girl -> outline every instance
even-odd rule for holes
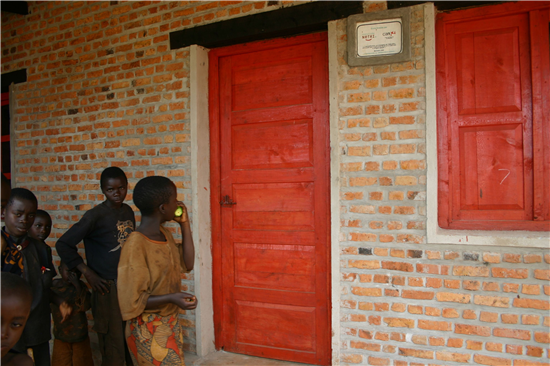
[[[196,308],[197,302],[193,295],[181,291],[181,271],[192,271],[194,263],[194,247],[186,208],[183,203],[177,201],[176,187],[170,179],[158,175],[141,179],[134,188],[133,199],[142,214],[140,226],[128,238],[123,247],[118,268],[118,297],[123,319],[127,321],[125,333],[128,346],[135,365],[152,365],[157,364],[184,365],[182,335],[178,321],[178,309],[192,310]],[[181,227],[183,243],[176,244],[170,232],[163,227],[163,223],[174,219]],[[175,216],[179,206],[183,211],[182,216]]]

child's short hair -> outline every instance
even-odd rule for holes
[[[107,179],[118,178],[124,178],[127,184],[127,179],[126,175],[123,170],[118,167],[108,167],[101,173],[100,182],[100,187],[103,188],[106,183]]]
[[[48,212],[44,210],[39,209],[36,211],[35,218],[39,217],[48,218],[52,222],[50,214]]]
[[[141,179],[136,185],[133,192],[133,200],[135,205],[136,205],[143,215],[149,215],[155,212],[161,204],[168,202],[169,199],[172,193],[172,187],[175,187],[174,183],[168,178],[161,176],[152,176]]]
[[[38,202],[36,196],[29,190],[25,188],[13,188],[11,191],[10,197],[7,203],[7,207],[11,205],[15,199],[23,200],[27,200],[33,202],[38,206]]]
[[[30,286],[23,278],[12,273],[6,272],[1,272],[1,295],[3,299],[4,296],[13,295],[19,296],[23,298],[27,298],[32,302],[32,291]]]

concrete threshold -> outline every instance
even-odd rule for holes
[[[202,358],[194,354],[189,353],[185,353],[185,360],[186,366],[224,366],[228,365],[235,366],[307,366],[307,364],[282,361],[245,355],[226,352],[222,351],[214,352]]]

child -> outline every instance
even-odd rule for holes
[[[51,305],[54,327],[54,342],[52,358],[52,364],[56,366],[93,366],[92,355],[88,333],[88,324],[85,312],[91,307],[90,303],[91,297],[86,285],[79,279],[81,274],[76,270],[70,272],[64,262],[60,262],[59,271],[62,278],[53,281],[52,291],[57,296],[67,303],[72,309],[70,315],[65,316],[63,309],[53,303]]]
[[[133,198],[142,215],[140,226],[129,237],[122,251],[118,272],[118,296],[123,319],[127,321],[126,326],[126,339],[135,365],[184,365],[182,335],[178,319],[178,309],[195,309],[198,303],[193,295],[181,291],[181,270],[188,271],[193,270],[194,260],[194,246],[189,222],[185,206],[177,200],[176,186],[169,178],[153,176],[140,180],[135,187]],[[178,222],[181,228],[183,239],[183,244],[176,244],[171,233],[161,225],[171,220]],[[183,209],[183,215],[175,218],[175,212],[179,204]]]
[[[21,188],[14,188],[7,203],[4,220],[5,226],[2,231],[2,249],[5,245],[7,254],[12,253],[14,248],[23,255],[23,267],[14,265],[10,268],[4,260],[2,271],[18,273],[15,269],[20,270],[19,274],[30,284],[33,296],[29,318],[20,340],[12,349],[23,354],[32,347],[35,364],[39,366],[50,366],[49,342],[51,335],[50,330],[51,326],[49,301],[49,289],[56,273],[52,261],[51,252],[48,252],[44,243],[28,236],[28,231],[33,224],[37,208],[37,200],[35,195],[27,189]]]
[[[34,238],[38,240],[45,241],[49,236],[51,232],[52,222],[51,217],[46,211],[42,210],[37,210],[36,213],[34,222],[29,231],[29,235]]]
[[[1,277],[1,295],[2,299],[1,306],[1,325],[2,329],[1,362],[2,366],[33,366],[32,359],[25,354],[20,353],[10,352],[11,348],[17,343],[21,336],[23,331],[31,309],[32,295],[31,289],[24,279],[16,275],[6,272],[2,272]]]
[[[100,180],[100,186],[106,200],[85,213],[79,222],[73,225],[56,243],[56,249],[61,259],[67,266],[69,270],[78,269],[84,276],[92,288],[92,312],[94,320],[93,328],[98,334],[100,350],[102,357],[102,365],[122,366],[126,362],[131,365],[124,339],[124,325],[121,316],[117,296],[117,268],[122,246],[130,233],[134,230],[135,224],[134,213],[128,205],[123,203],[127,193],[127,177],[119,167],[109,167],[102,172]],[[86,265],[78,252],[77,245],[83,240],[87,261]]]
[[[48,255],[48,258],[52,258],[52,251],[50,246],[45,243],[45,241],[51,232],[52,221],[50,215],[46,211],[38,209],[36,213],[34,221],[29,231],[29,236],[37,240],[37,245],[44,248]],[[62,301],[56,298],[55,299],[60,306]],[[64,306],[68,306],[65,303]]]

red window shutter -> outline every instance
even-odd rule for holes
[[[534,149],[533,113],[539,108],[540,95],[533,96],[531,52],[533,45],[531,41],[532,26],[529,11],[497,15],[486,8],[481,16],[472,17],[475,12],[466,12],[466,20],[455,15],[445,14],[438,17],[437,39],[438,105],[439,226],[450,229],[499,230],[548,230],[548,222],[544,223],[534,213],[534,203],[541,201],[537,186],[547,178],[536,179],[532,163],[540,160],[543,149]]]

